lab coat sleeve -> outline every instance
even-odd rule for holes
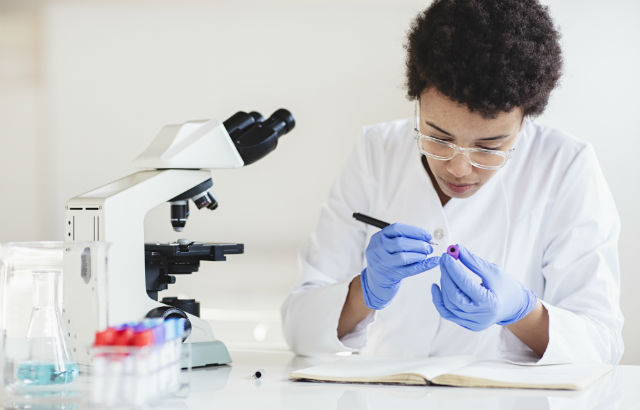
[[[544,294],[538,296],[549,314],[549,342],[544,354],[537,362],[541,364],[584,362],[618,363],[623,353],[622,327],[623,319],[619,301],[620,287],[617,244],[620,230],[620,221],[613,199],[591,146],[587,144],[575,157],[568,168],[552,200],[547,204],[544,239],[545,246],[542,264],[542,273],[545,279]],[[504,335],[503,342],[510,346],[507,350],[520,350],[524,354],[532,352],[512,334]]]
[[[364,267],[364,252],[366,245],[366,228],[364,224],[353,219],[352,212],[368,212],[373,198],[377,195],[377,178],[371,164],[376,160],[376,134],[365,130],[341,173],[331,188],[328,199],[322,206],[317,227],[301,250],[299,256],[300,280],[283,304],[281,310],[284,335],[291,349],[298,354],[307,355],[357,350],[364,345],[368,324],[374,319],[372,314],[341,340],[337,338],[337,325],[348,291],[349,283]]]

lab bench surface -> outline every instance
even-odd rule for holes
[[[335,359],[335,357],[313,358],[298,357],[289,352],[279,351],[231,350],[233,363],[227,366],[210,367],[194,369],[190,377],[190,391],[186,397],[168,399],[154,409],[331,409],[548,409],[640,409],[640,366],[621,365],[583,391],[562,391],[526,389],[464,388],[433,386],[402,386],[298,382],[288,381],[287,376],[292,371]],[[259,378],[252,377],[258,369],[263,375]]]

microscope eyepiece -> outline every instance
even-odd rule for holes
[[[233,115],[223,122],[224,127],[231,138],[234,139],[253,125],[259,120],[263,120],[262,116],[258,112],[253,112],[249,114],[239,111]]]
[[[286,129],[283,134],[288,132],[292,130],[295,126],[295,120],[291,112],[285,109],[279,109],[273,113],[269,119],[276,118],[285,123]]]
[[[285,109],[278,109],[268,118],[264,120],[260,113],[253,111],[248,114],[242,111],[238,112],[225,121],[223,124],[234,143],[236,148],[246,165],[253,163],[275,149],[279,137],[291,131],[295,126],[295,120],[291,113]]]
[[[260,113],[256,111],[253,111],[248,114],[252,117],[253,117],[256,123],[260,123],[264,122],[265,119],[264,118]]]

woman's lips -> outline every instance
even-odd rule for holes
[[[444,181],[448,189],[453,192],[460,194],[462,194],[466,192],[472,188],[474,184],[453,184],[446,181]]]

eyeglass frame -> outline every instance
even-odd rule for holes
[[[416,134],[415,138],[417,142],[418,148],[420,153],[433,159],[446,161],[454,158],[458,153],[462,153],[464,155],[471,165],[481,169],[490,170],[498,170],[505,166],[508,161],[512,156],[515,150],[515,146],[506,151],[496,150],[491,150],[483,148],[470,148],[460,147],[459,145],[449,142],[427,135],[421,133],[419,129],[420,121],[420,99],[415,99],[415,117],[414,130]],[[503,157],[504,161],[500,165],[494,166],[488,166],[479,164],[472,160],[470,156],[470,152],[477,152],[493,154]],[[447,146],[453,150],[453,154],[449,157],[440,157],[425,151],[421,142],[425,140]]]

